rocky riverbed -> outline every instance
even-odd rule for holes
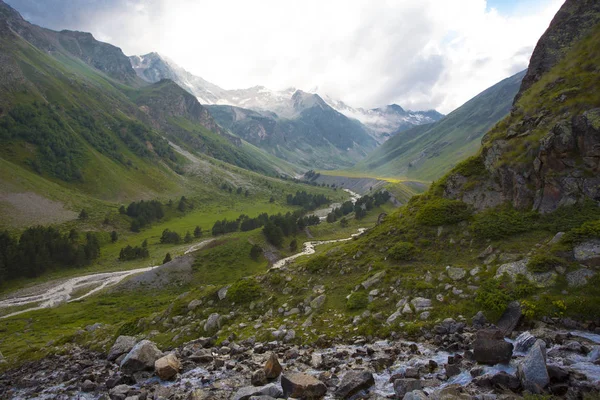
[[[547,394],[573,399],[600,395],[600,334],[588,331],[564,330],[538,322],[530,331],[505,333],[501,328],[487,324],[479,316],[472,324],[448,319],[423,334],[420,343],[403,340],[370,341],[363,337],[356,337],[349,343],[328,343],[324,346],[296,345],[277,341],[257,342],[251,338],[239,342],[232,337],[216,345],[213,338],[199,338],[174,349],[160,349],[152,342],[138,337],[120,336],[106,353],[96,353],[74,345],[66,345],[63,352],[6,372],[0,378],[0,397],[19,399],[113,399],[126,400],[163,399],[202,399],[269,400],[275,398],[316,398],[475,399],[486,400],[516,398],[528,393]]]

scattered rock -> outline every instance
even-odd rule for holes
[[[514,342],[515,352],[522,353],[526,353],[536,341],[536,338],[529,331],[525,331],[516,338]]]
[[[480,328],[484,326],[487,322],[487,320],[485,316],[482,311],[478,311],[474,317],[473,315],[472,321],[472,325],[477,328]]]
[[[449,266],[445,268],[450,279],[457,281],[462,279],[466,276],[466,272],[464,269],[460,268],[452,267]]]
[[[594,240],[586,241],[574,247],[573,253],[576,260],[581,263],[590,266],[600,266],[600,240],[596,239]]]
[[[163,355],[154,343],[148,340],[142,340],[141,342],[137,343],[122,361],[120,367],[122,372],[129,375],[139,371],[148,370],[152,370],[154,367],[155,361]]]
[[[403,398],[406,394],[411,392],[415,390],[422,390],[422,384],[420,380],[407,378],[403,378],[401,379],[396,379],[393,384],[394,390],[396,394],[399,398]]]
[[[518,367],[518,375],[521,381],[523,387],[533,393],[541,393],[543,388],[544,388],[549,384],[550,380],[546,366],[545,347],[542,346],[543,341],[537,341],[531,348]]]
[[[190,302],[187,307],[189,311],[193,311],[202,305],[202,301],[197,299],[195,299]]]
[[[264,367],[265,375],[267,379],[274,379],[278,378],[281,373],[283,369],[279,362],[276,353],[271,353]]]
[[[325,294],[321,294],[321,295],[312,300],[310,303],[311,308],[315,309],[320,309],[324,304],[326,300],[326,296]]]
[[[219,299],[219,300],[223,300],[226,298],[228,290],[230,286],[226,286],[220,289],[219,290],[217,294]]]
[[[409,304],[410,303],[406,303],[403,308],[402,310],[402,314],[412,314],[413,312]]]
[[[126,399],[128,392],[129,394],[130,388],[128,385],[122,384],[117,386],[116,386],[109,391],[110,397],[112,399],[122,399],[122,400]]]
[[[129,352],[135,345],[137,341],[135,337],[122,335],[117,338],[115,342],[111,348],[107,357],[108,361],[114,361],[120,356]]]
[[[177,375],[181,368],[181,363],[177,357],[171,353],[163,357],[162,357],[155,361],[154,365],[156,374],[163,380],[169,380]]]
[[[324,383],[308,374],[302,373],[294,373],[287,375],[282,375],[281,379],[281,383],[283,391],[283,396],[286,398],[291,397],[301,399],[316,399],[324,396],[327,391],[327,387]],[[235,399],[239,400],[243,399]]]
[[[567,282],[569,287],[578,287],[583,286],[588,283],[588,279],[595,276],[595,272],[587,268],[581,268],[581,269],[571,272],[566,275]]]
[[[97,384],[88,379],[87,379],[82,383],[81,388],[81,390],[84,392],[92,392],[96,390],[97,386]]]
[[[520,303],[518,301],[514,301],[509,303],[506,309],[500,318],[496,325],[503,332],[504,336],[509,336],[514,330],[517,326],[521,319],[522,315],[522,311]]]
[[[221,328],[221,316],[217,313],[213,313],[208,317],[207,321],[204,326],[204,330],[207,332],[211,332],[216,331],[216,330]]]
[[[254,372],[251,377],[251,382],[253,386],[262,386],[267,384],[268,382],[264,369],[259,369]]]
[[[231,400],[249,400],[253,396],[269,396],[273,398],[282,398],[283,394],[276,384],[269,384],[259,387],[249,386],[240,388],[231,398]]]
[[[430,299],[419,297],[412,299],[410,303],[412,304],[414,308],[416,313],[418,313],[432,309],[432,302]]]
[[[366,390],[375,384],[374,378],[372,373],[365,371],[348,371],[343,377],[335,393],[335,396],[341,398],[346,399],[354,395],[362,390]]]
[[[552,245],[557,243],[561,240],[565,233],[566,232],[558,232],[548,243],[548,245]]]
[[[370,287],[375,285],[380,282],[383,277],[385,276],[386,272],[384,271],[380,271],[371,277],[361,283],[364,289],[369,289]]]
[[[401,311],[396,311],[387,318],[387,321],[386,319],[387,324],[391,324],[395,321],[402,315]]]
[[[478,331],[473,345],[474,358],[478,363],[489,364],[508,363],[512,357],[513,345],[505,341],[503,331],[496,329],[484,329]]]
[[[409,392],[404,395],[403,400],[426,400],[428,399],[427,395],[424,391],[420,390],[412,390],[414,391]]]

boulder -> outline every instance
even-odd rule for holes
[[[567,282],[569,287],[578,287],[583,286],[588,283],[588,279],[589,279],[597,274],[590,269],[586,268],[581,268],[581,269],[571,272],[566,275]]]
[[[517,276],[522,275],[526,277],[531,282],[541,287],[548,287],[554,284],[557,275],[555,272],[533,273],[528,270],[527,265],[530,259],[526,258],[521,260],[504,264],[499,267],[494,277],[499,278],[506,274],[513,282],[516,281]]]
[[[96,390],[97,388],[97,384],[88,379],[87,379],[82,383],[81,388],[81,390],[84,392],[92,392]]]
[[[251,382],[253,386],[262,386],[267,384],[268,382],[264,369],[259,369],[254,372],[251,377]]]
[[[424,391],[420,390],[412,390],[414,391],[409,392],[404,395],[403,400],[426,400],[428,399],[427,395]]]
[[[380,282],[383,277],[384,277],[386,272],[385,271],[381,271],[361,283],[364,289],[369,289],[370,287],[375,285]]]
[[[343,377],[334,395],[339,398],[346,399],[354,395],[362,390],[366,390],[375,384],[373,374],[367,371],[348,371]]]
[[[181,363],[177,357],[171,353],[163,357],[162,357],[155,361],[154,365],[156,374],[158,375],[161,380],[169,380],[177,375],[181,368]]]
[[[450,279],[457,281],[462,279],[466,276],[466,272],[463,268],[450,267],[449,266],[445,268]]]
[[[387,324],[391,324],[395,321],[402,315],[401,311],[396,311],[387,318],[386,322]]]
[[[521,385],[519,378],[504,371],[500,371],[491,377],[490,380],[493,386],[496,387],[507,388],[514,392],[516,392],[520,389]]]
[[[317,310],[315,309],[320,309],[324,304],[326,300],[326,295],[322,294],[311,301],[310,304],[311,308]]]
[[[219,300],[223,300],[226,298],[228,290],[230,286],[227,286],[220,289],[219,290],[217,294],[219,299]]]
[[[533,393],[541,393],[542,389],[548,385],[550,381],[546,365],[545,346],[543,345],[543,341],[537,341],[531,348],[518,367],[518,375],[524,389],[528,390]]]
[[[409,304],[410,303],[406,303],[403,308],[402,310],[402,314],[412,314],[413,312]]]
[[[575,259],[579,262],[586,265],[591,266],[600,266],[600,240],[596,239],[584,242],[575,246],[573,251]]]
[[[267,379],[274,379],[278,378],[281,373],[283,369],[279,362],[276,353],[271,353],[266,363],[265,364],[264,369],[265,375]]]
[[[398,379],[394,380],[393,386],[396,394],[399,398],[403,398],[406,394],[416,390],[422,390],[422,384],[420,380],[407,378]]]
[[[412,304],[414,308],[416,313],[418,313],[432,309],[432,302],[430,299],[419,297],[415,297],[417,298],[412,299],[410,303]]]
[[[529,331],[525,331],[516,338],[514,342],[515,352],[525,354],[531,347],[536,342],[536,338]]]
[[[107,357],[108,361],[114,361],[120,356],[129,352],[135,345],[137,341],[135,337],[122,335],[117,338],[115,342],[111,348]]]
[[[141,342],[137,343],[121,362],[120,367],[122,372],[129,375],[139,371],[148,370],[152,370],[154,367],[155,361],[161,357],[162,353],[153,342],[146,340],[142,340]]]
[[[521,319],[522,315],[522,311],[520,303],[518,301],[514,301],[509,303],[506,309],[500,318],[496,325],[502,331],[504,336],[509,336],[514,330],[517,326]]]
[[[496,329],[484,329],[477,332],[473,347],[474,359],[479,363],[491,365],[501,363],[505,364],[509,362],[512,356],[513,349],[513,345],[505,341],[503,331]]]
[[[254,396],[269,396],[273,398],[282,398],[283,394],[277,385],[273,384],[266,384],[268,385],[258,387],[250,386],[240,388],[231,398],[231,400],[248,400]]]
[[[473,327],[478,328],[484,327],[487,322],[487,320],[485,316],[482,311],[478,311],[474,317],[472,319],[472,323]]]
[[[111,399],[122,399],[124,400],[127,396],[131,389],[128,385],[125,384],[121,384],[114,387],[109,391],[109,394]]]
[[[312,376],[304,373],[294,373],[286,375],[282,375],[281,380],[281,384],[283,391],[283,396],[286,398],[291,397],[301,399],[314,399],[323,397],[327,391],[327,387],[324,383]]]
[[[197,299],[191,301],[190,302],[187,307],[189,311],[193,311],[199,307],[201,304],[202,306],[202,301]]]
[[[217,330],[220,329],[221,325],[221,316],[217,313],[212,313],[208,318],[204,326],[204,330],[207,332],[212,332]]]

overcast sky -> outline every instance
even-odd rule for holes
[[[89,31],[98,39],[121,47],[126,55],[143,54],[154,51],[164,54],[189,71],[226,89],[242,88],[259,85],[279,90],[291,86],[330,95],[355,107],[375,107],[395,103],[412,110],[434,109],[446,114],[498,81],[526,68],[533,48],[564,0],[363,0],[255,0],[5,0],[31,22],[50,28]]]

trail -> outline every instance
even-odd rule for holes
[[[28,294],[23,294],[19,295],[19,292],[10,297],[0,301],[0,309],[11,307],[17,307],[24,306],[28,304],[36,304],[31,307],[2,316],[0,319],[18,315],[30,311],[53,307],[63,303],[77,301],[96,293],[107,287],[114,285],[120,282],[124,279],[133,275],[149,271],[159,266],[152,266],[132,270],[92,274],[50,282],[27,289]],[[215,239],[208,239],[190,246],[183,254],[188,254],[201,248]],[[91,290],[77,297],[71,296],[78,290],[91,287],[89,286],[94,286]]]
[[[353,234],[348,238],[339,239],[324,241],[312,241],[304,242],[303,247],[303,251],[291,256],[280,260],[273,264],[270,270],[279,269],[286,265],[288,262],[305,255],[310,255],[315,253],[315,247],[321,245],[342,242],[349,241],[365,232],[367,228],[359,228],[357,233]]]

